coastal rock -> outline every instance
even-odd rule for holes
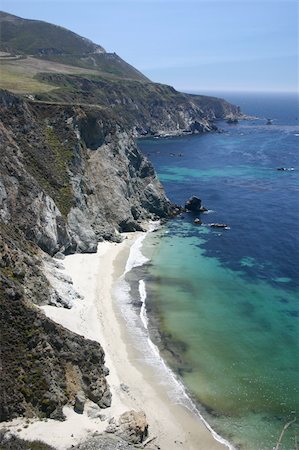
[[[83,392],[81,391],[76,394],[75,399],[74,411],[78,414],[83,414],[84,410],[85,402],[86,402],[86,398]]]
[[[122,232],[131,232],[140,231],[144,231],[144,230],[138,223],[133,220],[129,219],[125,219],[127,220],[123,220],[119,225],[119,231]]]
[[[203,213],[208,211],[208,209],[206,207],[202,206],[200,208],[200,212],[202,212]]]
[[[193,196],[186,202],[185,207],[185,209],[189,211],[198,212],[200,212],[201,206],[201,199],[195,196]]]
[[[133,444],[137,444],[142,442],[148,435],[148,425],[144,411],[137,411],[132,410],[124,413],[120,416],[118,424],[118,428],[116,432],[118,436],[127,441]]]
[[[63,260],[65,259],[65,255],[60,251],[61,252],[57,252],[54,256],[54,258],[59,260]]]
[[[227,224],[219,223],[212,223],[209,225],[213,228],[227,228],[228,226]]]
[[[194,221],[195,224],[200,225],[202,224],[202,221],[198,218],[197,217]]]
[[[101,417],[103,417],[105,421],[106,417],[106,416],[103,415],[100,407],[94,403],[92,403],[87,406],[87,413],[88,417],[95,419],[96,418],[100,418],[102,421]]]
[[[237,124],[238,122],[238,117],[234,116],[230,115],[232,116],[227,117],[226,123],[227,122],[229,124]]]

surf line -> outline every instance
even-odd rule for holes
[[[200,419],[212,435],[214,439],[224,445],[230,450],[235,450],[234,446],[216,432],[202,415],[193,401],[188,394],[184,385],[177,377],[174,372],[170,369],[160,354],[159,348],[154,343],[151,339],[148,328],[149,320],[147,315],[146,304],[147,293],[146,290],[146,284],[144,280],[140,279],[138,283],[138,289],[140,298],[141,306],[139,314],[139,319],[141,323],[149,349],[160,367],[163,371],[168,379],[172,383],[176,393],[176,401],[180,404],[188,409]],[[139,267],[147,263],[150,260],[144,256],[142,252],[142,244],[147,235],[160,227],[160,223],[152,222],[150,224],[149,230],[137,239],[131,248],[124,272],[121,277],[123,280],[126,274],[136,267]],[[174,389],[170,386],[171,389]]]

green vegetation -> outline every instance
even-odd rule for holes
[[[106,53],[102,47],[72,32],[61,27],[40,21],[22,19],[9,14],[0,12],[1,37],[0,50],[10,53],[18,58],[18,55],[27,55],[34,56],[36,66],[43,63],[55,65],[55,64],[73,66],[73,70],[68,73],[74,73],[74,70],[81,68],[80,72],[93,71],[109,78],[114,77],[126,79],[133,79],[141,81],[149,81],[143,74],[127,63],[114,53]],[[10,83],[3,84],[2,87],[20,93],[37,92],[46,90],[39,85],[30,84],[28,78],[26,86],[14,86],[14,81],[20,84],[21,80],[18,78]],[[61,66],[60,70],[53,67],[52,71],[66,73]],[[1,62],[8,59],[7,53]],[[35,73],[43,71],[39,70]]]
[[[58,137],[51,126],[47,126],[45,130],[46,139],[53,153],[54,157],[54,168],[57,179],[60,182],[55,196],[54,198],[62,214],[65,218],[70,210],[73,203],[73,196],[68,173],[68,167],[72,160],[73,152],[71,148],[66,145],[64,145],[59,141]]]
[[[45,73],[50,73],[81,74],[83,71],[86,76],[91,76],[98,73],[94,70],[82,69],[82,68],[70,66],[56,62],[43,60],[32,57],[13,58],[13,57],[0,56],[0,88],[9,90],[15,93],[24,94],[32,94],[40,92],[46,92],[55,89],[55,85],[51,85],[35,78],[36,75],[42,72]]]
[[[39,440],[32,441],[28,441],[15,436],[10,436],[7,440],[5,437],[5,430],[3,433],[3,430],[0,434],[0,450],[55,450],[54,447],[50,446],[43,442]]]
[[[23,73],[19,70],[16,70],[16,66],[14,66],[8,63],[1,63],[0,72],[0,88],[12,91],[12,92],[21,94],[25,94],[41,92],[47,92],[56,88],[45,83],[39,82],[38,80],[34,79],[34,75],[27,74]]]
[[[101,76],[110,79],[130,79],[145,82],[149,82],[150,80],[132,66],[124,61],[116,53],[100,53],[102,54],[82,55],[48,55],[41,58],[44,59],[55,62],[69,65],[91,70],[97,73]]]
[[[98,50],[104,52],[103,48],[86,39],[68,30],[58,26],[41,21],[23,19],[6,13],[0,12],[1,36],[1,46],[3,50],[8,49],[12,49],[18,52],[33,55],[33,54],[54,53],[80,54],[81,53],[92,53]]]

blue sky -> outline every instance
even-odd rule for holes
[[[236,0],[232,1],[200,0],[64,0],[1,0],[1,9],[23,17],[43,20],[66,27],[100,44],[108,51],[114,51],[153,80],[169,84],[181,90],[208,91],[296,91],[298,87],[298,2],[291,0]]]

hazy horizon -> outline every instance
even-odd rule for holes
[[[69,29],[103,46],[107,51],[116,53],[146,75],[153,81],[171,85],[180,91],[257,92],[282,92],[289,93],[298,91],[298,50],[297,46],[298,30],[298,3],[292,0],[226,1],[178,0],[174,1],[138,0],[104,0],[92,1],[72,0],[51,1],[35,0],[26,1],[14,0],[3,0],[0,7],[6,12],[30,19],[43,20]]]

